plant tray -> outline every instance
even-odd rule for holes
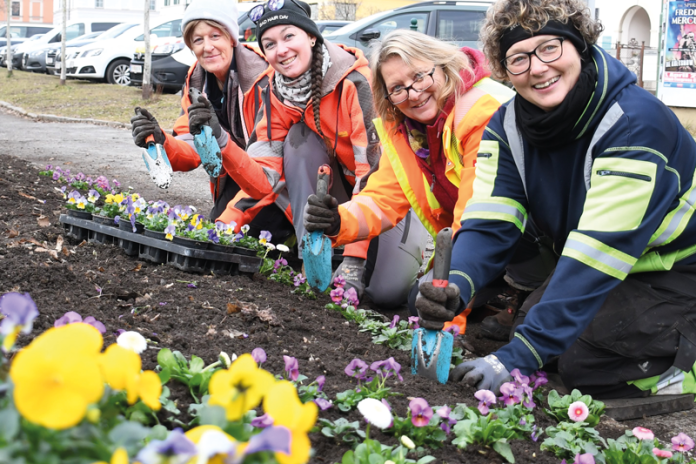
[[[122,248],[127,255],[140,257],[154,263],[167,263],[184,271],[236,275],[240,273],[251,273],[258,272],[262,263],[262,258],[254,256],[246,256],[239,254],[196,249],[139,234],[86,220],[65,215],[61,215],[59,219],[65,229],[68,236],[81,240],[87,240],[92,234],[96,238],[92,241],[103,243],[96,239],[97,234],[110,237],[113,242]]]

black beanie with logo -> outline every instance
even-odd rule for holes
[[[277,4],[279,0],[270,0],[265,6],[265,10],[263,15],[257,23],[256,35],[259,46],[263,51],[262,38],[264,33],[269,29],[278,25],[292,25],[301,29],[310,35],[315,36],[318,43],[323,43],[323,38],[316,24],[311,18],[311,9],[308,4],[300,0],[284,0],[283,7],[273,12],[268,5]]]

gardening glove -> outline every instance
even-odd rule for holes
[[[415,302],[415,306],[418,312],[420,318],[419,325],[430,330],[442,330],[445,322],[451,321],[456,315],[462,303],[460,296],[460,291],[457,285],[453,283],[449,283],[447,287],[443,288],[435,287],[432,282],[422,282],[419,286],[419,292]]]
[[[311,194],[308,198],[304,211],[304,226],[307,231],[312,232],[318,230],[323,230],[325,235],[330,236],[336,235],[340,230],[341,221],[338,209],[338,201],[331,195],[325,195],[322,202],[315,194]]]
[[[130,121],[132,125],[132,135],[136,145],[142,148],[147,148],[147,144],[146,140],[150,135],[154,135],[154,142],[161,145],[165,143],[165,136],[156,119],[145,108],[135,107],[135,116],[132,117]]]
[[[355,257],[345,256],[342,262],[333,275],[334,280],[340,275],[345,281],[345,290],[352,288],[357,292],[358,299],[362,299],[365,288],[362,280],[365,268],[366,259]]]
[[[201,133],[201,127],[205,125],[210,126],[220,148],[226,146],[229,137],[226,131],[222,129],[214,109],[206,97],[200,95],[198,100],[188,107],[189,130],[192,135],[197,135]]]
[[[471,386],[476,386],[477,389],[486,389],[498,394],[501,386],[505,383],[513,379],[505,367],[496,356],[491,354],[484,357],[461,363],[450,373],[450,379],[456,381],[462,381]]]

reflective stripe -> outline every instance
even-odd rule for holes
[[[260,158],[264,157],[275,158],[283,158],[283,142],[277,141],[258,141],[251,144],[247,150],[247,152],[251,158]]]
[[[601,242],[593,238],[575,231],[572,231],[569,235],[561,255],[573,258],[592,268],[621,280],[625,278],[631,270],[637,259],[627,254],[608,246]]]
[[[668,243],[676,239],[681,234],[694,213],[694,204],[696,201],[696,184],[692,184],[692,188],[680,199],[680,206],[675,210],[671,212],[667,215],[658,229],[656,233],[665,228],[657,237],[654,236],[648,244],[649,247],[657,247]]]
[[[263,170],[269,183],[274,190],[277,185],[277,184],[280,179],[280,174],[276,171],[270,168],[266,167],[262,167]]]
[[[358,145],[353,145],[353,151],[356,165],[359,164],[368,164],[367,155],[367,151],[366,147],[356,146]]]
[[[277,183],[280,187],[282,185],[283,190],[277,196],[274,202],[282,211],[286,211],[290,207],[290,203],[289,194],[285,188],[285,181]]]
[[[522,137],[517,128],[515,118],[514,101],[507,106],[504,118],[504,128],[508,141],[511,153],[518,170],[522,183],[526,197],[528,198],[526,184],[526,176],[524,160],[524,153]]]
[[[365,214],[361,208],[359,203],[353,200],[343,204],[338,208],[345,208],[347,212],[354,216],[358,225],[358,229],[356,237],[356,240],[361,240],[367,237],[369,233],[369,230]],[[355,195],[354,199],[358,197]]]
[[[462,222],[467,219],[496,219],[514,223],[520,230],[523,234],[525,229],[527,220],[527,214],[523,207],[516,201],[500,197],[493,197],[483,200],[470,200],[463,213],[461,219]]]
[[[589,190],[592,171],[592,165],[593,161],[592,150],[599,141],[614,125],[623,115],[624,113],[618,102],[611,106],[600,122],[594,133],[586,154],[584,166],[584,173],[586,189]]]
[[[495,182],[497,175],[499,155],[499,142],[488,140],[482,140],[480,143],[476,161],[475,174],[473,185],[473,198],[485,198],[492,197],[495,186]]]
[[[511,89],[496,82],[489,78],[484,78],[473,86],[482,90],[502,104],[507,102],[515,96],[515,92]]]
[[[532,353],[537,361],[540,370],[543,366],[543,363],[540,356],[539,355],[531,343],[524,337],[520,334],[516,332],[515,331],[514,337],[520,339],[525,345]]]
[[[473,296],[475,292],[475,289],[474,284],[470,276],[463,272],[458,270],[451,270],[449,273],[450,276],[453,275],[459,276],[465,279],[469,283],[471,291],[470,292],[469,298],[469,302]]]
[[[608,86],[608,76],[609,72],[605,57],[601,50],[596,44],[592,46],[597,49],[601,58],[604,71],[603,76],[603,80],[601,83],[601,89],[599,89],[600,82],[597,82],[594,93],[598,91],[601,90],[601,96],[599,101],[595,106],[594,111],[587,121],[585,126],[576,138],[576,140],[580,139],[588,128],[593,120],[597,112],[602,106],[602,104],[607,94]],[[599,70],[599,65],[593,57],[593,60],[597,69]],[[582,120],[587,107],[578,121]],[[594,96],[594,94],[593,95],[588,103],[588,108]]]

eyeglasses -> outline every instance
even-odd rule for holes
[[[430,72],[424,74],[420,73],[416,75],[413,82],[408,86],[404,87],[398,86],[390,93],[386,97],[392,104],[397,105],[401,104],[409,98],[411,89],[418,93],[421,93],[431,87],[434,83],[433,75],[436,69],[435,65]]]
[[[539,60],[544,63],[551,63],[561,58],[563,50],[562,44],[565,39],[564,37],[558,37],[541,43],[532,52],[522,52],[514,54],[500,61],[508,72],[513,75],[519,75],[527,72],[530,68],[532,55],[536,55]]]
[[[265,4],[256,6],[250,10],[248,15],[251,20],[256,24],[262,18],[266,11],[266,7],[270,11],[278,11],[282,9],[285,4],[285,0],[270,0]],[[295,5],[299,7],[301,11],[305,11],[295,0],[291,0]]]

